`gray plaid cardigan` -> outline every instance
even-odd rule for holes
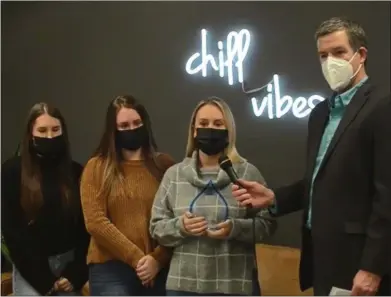
[[[196,160],[196,155],[191,158],[186,158],[180,163],[168,169],[164,176],[154,200],[150,225],[150,234],[162,245],[174,248],[166,286],[167,290],[184,291],[205,294],[213,294],[218,293],[240,295],[252,295],[252,272],[255,261],[252,248],[252,220],[247,218],[249,212],[245,207],[241,207],[232,196],[231,183],[226,173],[218,168],[210,171],[200,171],[197,175]],[[180,216],[186,212],[194,199],[211,181],[225,199],[228,205],[229,219],[233,222],[233,227],[228,239],[221,240],[204,237],[185,236]],[[207,192],[194,202],[194,214],[205,216],[210,221],[219,222],[225,219],[226,207],[221,198],[216,192]],[[267,211],[252,210],[256,216],[256,242],[261,241],[275,231],[275,221],[269,217]],[[256,167],[245,161],[234,165],[234,168],[240,178],[264,183],[264,179]]]

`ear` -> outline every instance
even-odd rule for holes
[[[193,137],[194,139],[197,135],[197,130],[193,125]]]
[[[360,56],[360,63],[363,64],[364,64],[367,58],[367,52],[368,52],[366,48],[365,47],[361,47],[358,49],[358,53]]]

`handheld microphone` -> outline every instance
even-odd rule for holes
[[[227,156],[223,155],[219,157],[219,164],[220,168],[226,172],[232,183],[238,185],[241,189],[242,187],[238,181],[238,177],[234,169],[231,161]],[[252,205],[247,205],[247,208],[252,208]]]
[[[234,169],[233,168],[231,160],[226,156],[224,155],[219,157],[219,164],[220,168],[226,172],[232,183],[236,184],[236,185],[240,186],[240,184],[238,181],[238,177]]]

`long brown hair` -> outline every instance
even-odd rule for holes
[[[153,135],[150,118],[144,106],[131,95],[123,95],[115,98],[111,101],[107,109],[106,115],[104,132],[101,138],[100,143],[93,156],[99,158],[97,165],[99,165],[100,170],[94,170],[99,176],[101,187],[99,194],[107,197],[110,193],[113,185],[124,183],[124,178],[121,163],[123,160],[122,150],[116,146],[115,138],[117,127],[117,114],[121,108],[130,108],[135,110],[139,114],[143,124],[148,134],[148,140],[142,147],[142,155],[146,166],[153,176],[160,181],[164,173],[161,165],[157,158],[157,146]]]
[[[63,206],[73,206],[72,193],[72,164],[67,129],[65,121],[62,115],[58,109],[45,103],[36,103],[31,109],[27,118],[27,122],[21,144],[20,154],[21,158],[21,205],[25,213],[27,219],[34,220],[43,203],[43,196],[41,186],[42,176],[41,171],[40,160],[34,152],[32,137],[33,129],[36,119],[43,114],[47,114],[59,120],[61,124],[62,133],[66,144],[64,153],[53,168],[55,170],[54,174],[58,175],[61,188],[61,197]]]

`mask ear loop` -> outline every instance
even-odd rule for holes
[[[350,79],[351,80],[356,76],[362,67],[363,64],[361,62],[360,65],[354,73]],[[357,50],[355,53],[349,61],[350,66],[351,64],[351,62],[354,58],[358,52]]]
[[[353,79],[358,73],[362,67],[362,63],[360,63],[360,65],[356,71],[352,76],[351,79]]]
[[[358,52],[357,50],[348,62],[351,63],[355,56],[356,56]]]

